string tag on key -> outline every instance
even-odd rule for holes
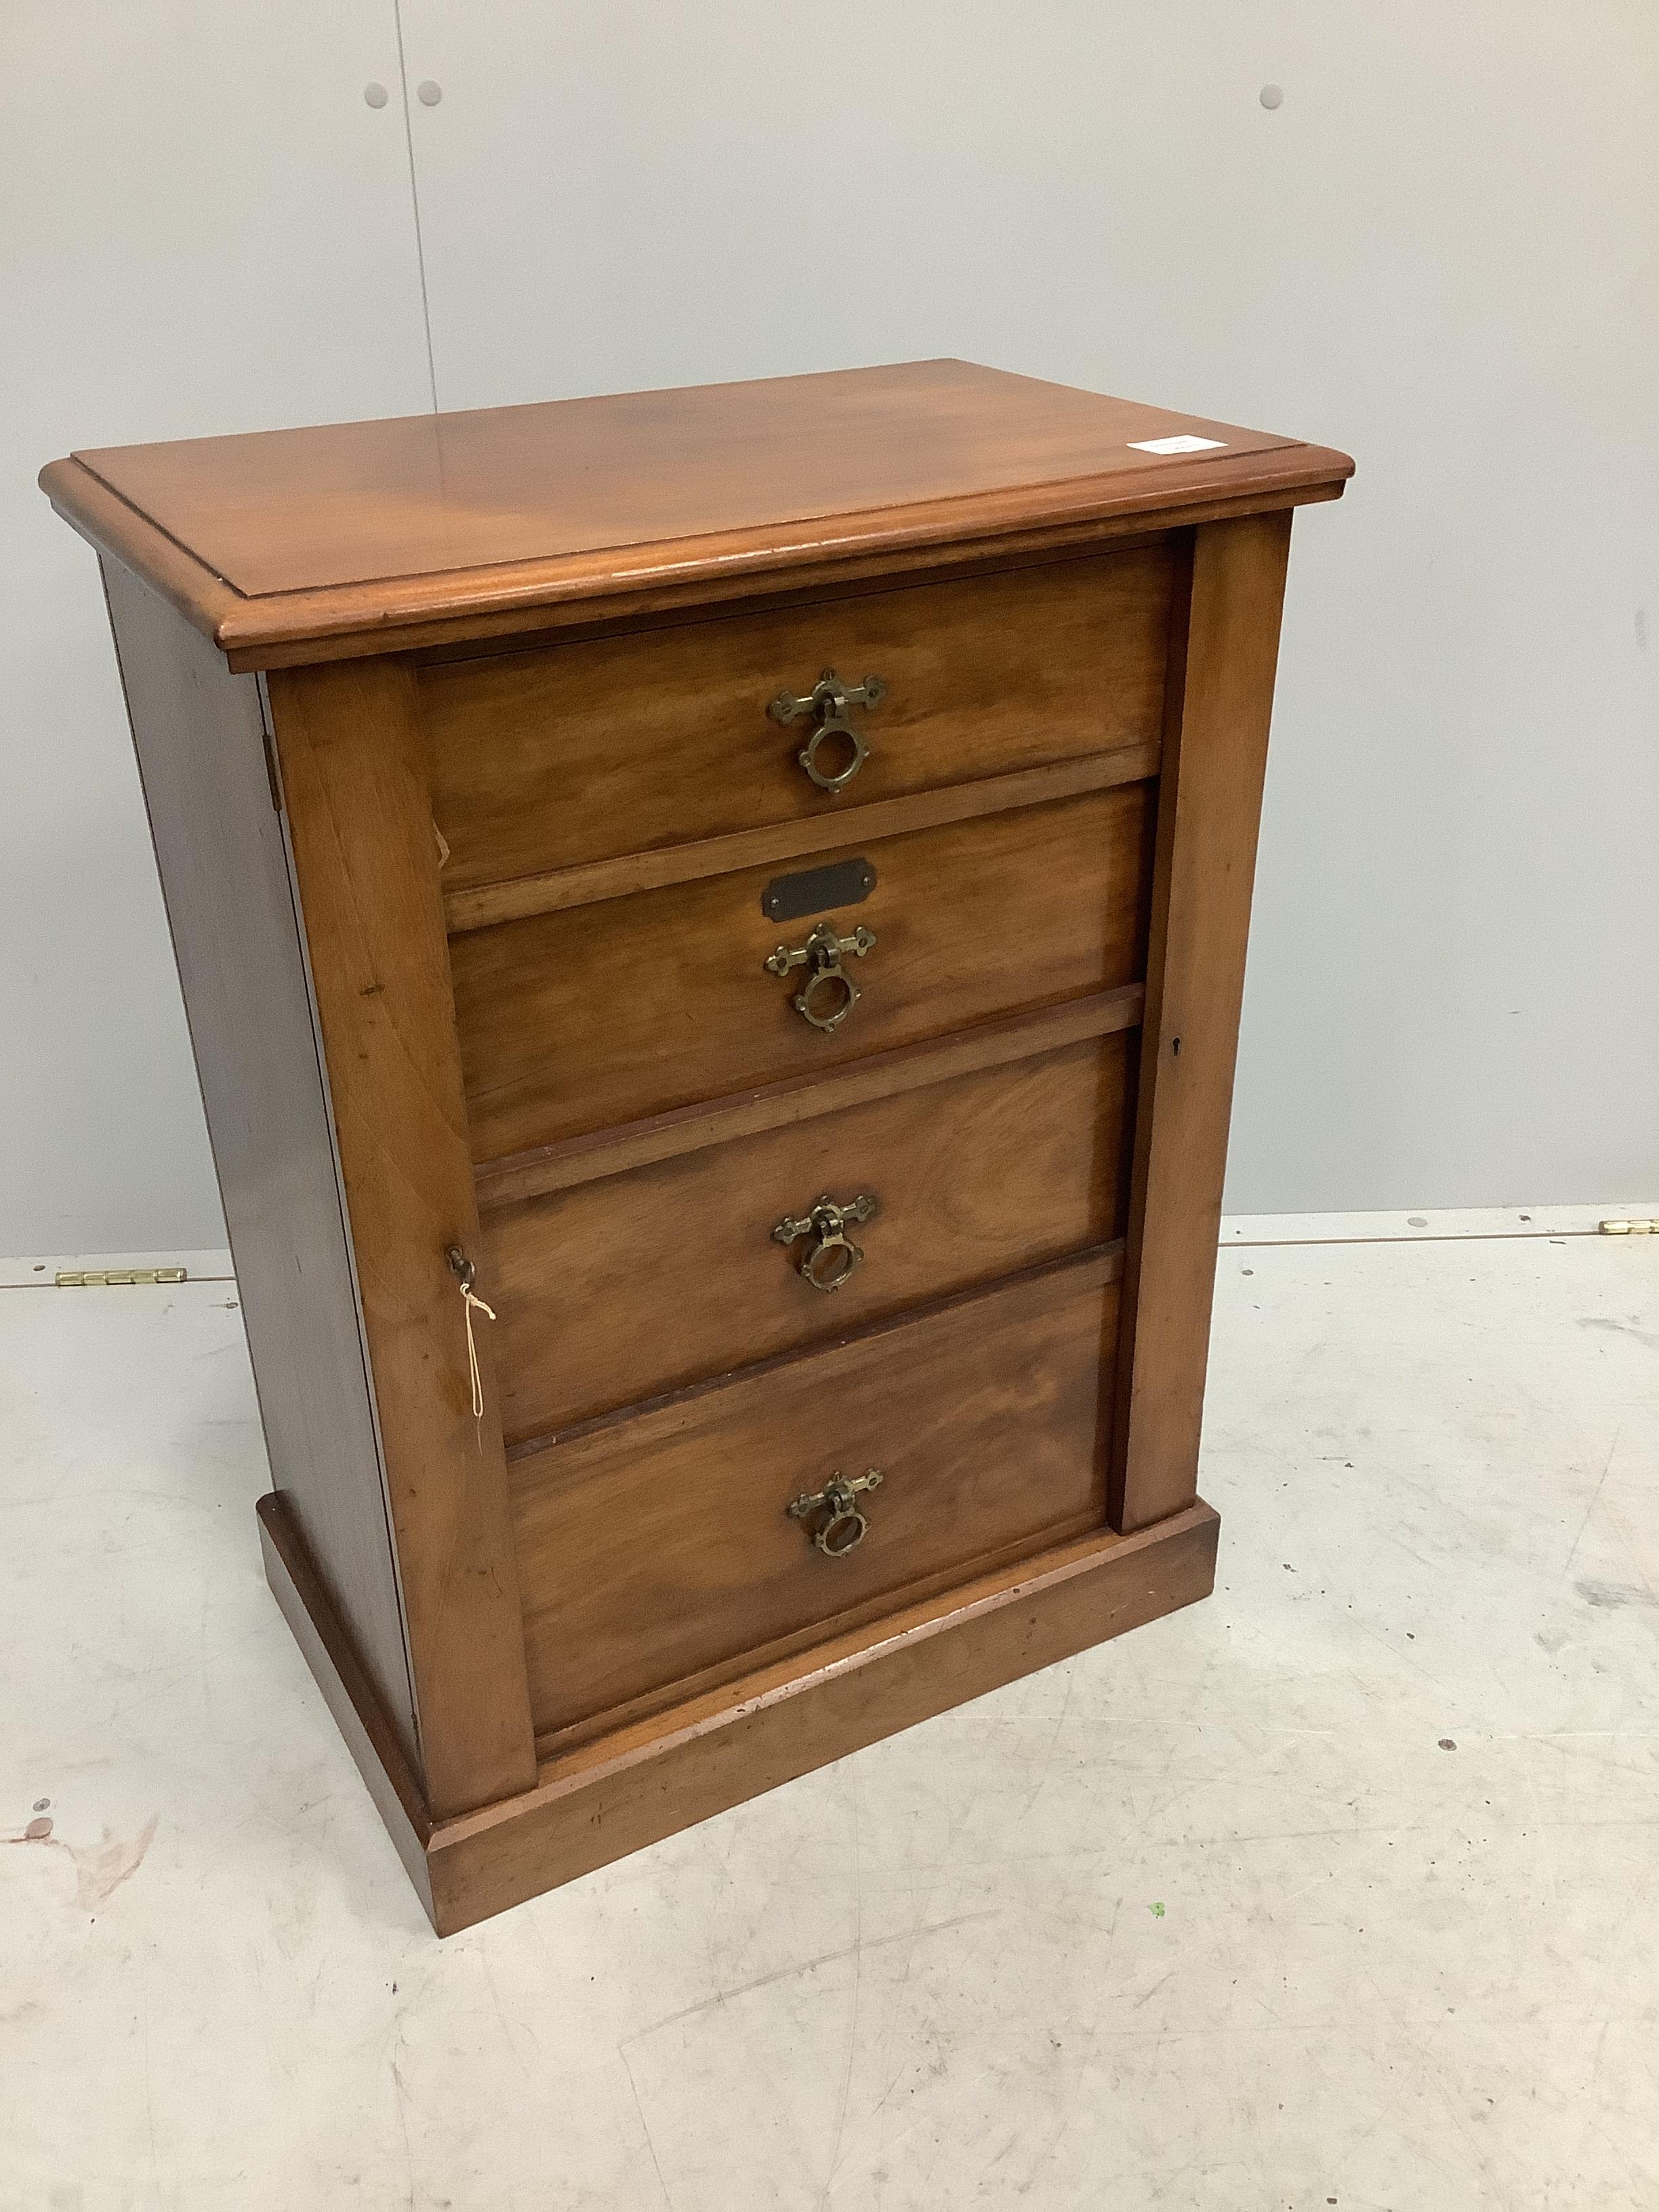
[[[448,1266],[457,1279],[465,1310],[471,1408],[478,1436],[478,1447],[482,1453],[482,1420],[484,1407],[483,1390],[474,1330],[474,1310],[493,1322],[497,1318],[494,1309],[475,1292],[476,1267],[458,1246],[451,1246],[446,1255]]]

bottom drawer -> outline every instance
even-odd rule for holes
[[[862,1336],[627,1417],[600,1420],[513,1463],[514,1501],[532,1710],[541,1735],[649,1706],[678,1684],[702,1687],[799,1637],[1099,1524],[1103,1514],[1121,1247],[1112,1245]],[[854,1501],[868,1527],[848,1551],[829,1557],[814,1539],[823,1532],[837,1545],[858,1535],[850,1521],[828,1531],[829,1506],[792,1518],[791,1501],[876,1468],[883,1480]]]

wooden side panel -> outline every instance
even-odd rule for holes
[[[500,1316],[497,1350],[508,1440],[523,1440],[708,1376],[827,1340],[915,1306],[1121,1236],[1127,1192],[1130,1038],[1121,1032],[1011,1066],[988,1069],[592,1182],[486,1216],[489,1293]],[[798,1272],[811,1240],[784,1246],[772,1233],[783,1218],[802,1218],[822,1194],[845,1206],[863,1194],[877,1200],[876,1215],[848,1231],[864,1259],[830,1294],[814,1289]]]
[[[761,903],[772,869],[758,868],[465,933],[451,948],[476,1158],[484,1163],[593,1129],[802,1074],[823,1074],[869,1054],[966,1029],[1017,1010],[1109,990],[1144,974],[1151,819],[1150,787],[1134,785],[847,848],[874,864],[877,886],[866,900],[833,910],[842,935],[866,926],[877,939],[867,957],[844,962],[861,999],[833,1033],[814,1029],[794,1008],[803,971],[780,979],[764,967],[776,946],[803,947],[817,917],[772,921]]]
[[[445,1257],[452,1245],[476,1255],[480,1244],[438,885],[438,858],[415,726],[413,679],[400,663],[380,662],[295,671],[271,678],[270,698],[292,853],[323,1040],[403,1583],[425,1789],[434,1815],[455,1812],[530,1786],[535,1767],[489,1329],[478,1326],[486,1414],[472,1420],[463,1301]]]
[[[1164,742],[1125,1302],[1110,1512],[1115,1527],[1133,1531],[1188,1505],[1194,1496],[1224,1170],[1257,836],[1291,517],[1288,512],[1206,526],[1194,534],[1186,624],[1177,617]]]
[[[451,848],[447,891],[748,830],[1154,739],[1161,714],[1173,567],[1168,540],[1119,554],[551,647],[534,653],[437,665],[420,673],[422,718],[436,821]],[[804,696],[830,666],[849,688],[875,673],[888,687],[878,706],[850,710],[871,750],[842,794],[817,788],[798,761],[817,724],[811,715],[781,726],[767,712],[779,693]],[[840,773],[852,749],[836,739],[823,745],[823,772]]]
[[[1121,1252],[1114,1246],[982,1295],[951,1300],[929,1313],[623,1419],[594,1424],[513,1468],[533,1707],[541,1730],[567,1727],[946,1571],[963,1573],[989,1556],[1101,1523],[1110,1395],[1102,1402],[1102,1358],[1115,1343]],[[846,1558],[827,1559],[787,1508],[840,1473],[853,1477],[880,1468],[882,1485],[861,1501],[870,1531]]]
[[[256,679],[232,677],[210,642],[124,567],[104,562],[106,587],[236,1270],[274,1481],[407,1755],[416,1733],[403,1619],[337,1169],[282,830],[267,772]]]

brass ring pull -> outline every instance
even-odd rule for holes
[[[848,719],[848,710],[854,706],[874,708],[885,695],[887,686],[878,676],[867,676],[860,685],[844,686],[832,668],[826,669],[811,693],[799,696],[783,692],[767,708],[771,718],[785,726],[806,712],[819,715],[818,726],[796,758],[811,781],[821,790],[832,796],[839,793],[860,770],[871,749],[866,739]],[[850,746],[850,757],[842,769],[830,774],[818,763],[819,747],[830,738]]]
[[[813,971],[793,1002],[796,1009],[810,1024],[826,1033],[832,1031],[849,1015],[861,994],[851,977],[837,966]]]
[[[793,950],[781,944],[763,964],[769,972],[784,977],[797,965],[807,968],[806,981],[791,1003],[810,1024],[826,1033],[835,1030],[851,1012],[862,994],[841,964],[844,954],[863,958],[876,945],[875,933],[861,924],[849,937],[839,936],[832,921],[825,920],[816,925],[804,946]]]
[[[817,1547],[827,1556],[833,1558],[845,1557],[862,1541],[868,1529],[867,1517],[855,1508],[834,1515],[815,1534],[813,1540]]]
[[[859,771],[870,750],[867,740],[841,715],[834,715],[821,723],[796,758],[813,783],[827,793],[838,794]],[[827,738],[845,739],[851,746],[850,757],[840,771],[827,775],[818,764],[818,750]]]
[[[865,1259],[864,1250],[846,1234],[848,1225],[870,1219],[877,1211],[876,1199],[862,1193],[845,1206],[837,1206],[826,1195],[818,1197],[806,1217],[787,1217],[773,1228],[773,1239],[787,1246],[805,1237],[809,1242],[798,1266],[799,1274],[814,1289],[828,1295],[840,1289]]]
[[[785,1509],[789,1517],[803,1521],[820,1511],[823,1516],[811,1534],[814,1547],[829,1558],[844,1558],[862,1542],[869,1527],[867,1517],[855,1504],[855,1496],[878,1488],[884,1479],[882,1469],[871,1467],[862,1477],[845,1479],[837,1471],[820,1492],[799,1495]]]

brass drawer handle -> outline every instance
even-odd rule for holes
[[[817,924],[803,946],[792,950],[781,944],[763,964],[769,972],[784,977],[797,965],[807,968],[807,980],[792,1004],[813,1027],[825,1032],[833,1031],[847,1017],[860,998],[860,991],[841,964],[844,954],[863,958],[876,945],[875,933],[861,924],[850,936],[839,936],[833,922],[826,920]]]
[[[774,1240],[788,1246],[804,1237],[809,1240],[798,1266],[798,1273],[815,1290],[828,1294],[839,1290],[865,1259],[863,1249],[845,1233],[848,1224],[865,1222],[877,1212],[877,1200],[862,1193],[845,1206],[836,1205],[826,1194],[818,1197],[806,1217],[786,1217],[771,1231]]]
[[[811,1541],[821,1553],[832,1559],[844,1558],[859,1546],[867,1531],[868,1521],[854,1503],[856,1495],[878,1487],[884,1478],[881,1469],[871,1467],[862,1477],[845,1479],[837,1471],[820,1492],[799,1495],[786,1509],[789,1517],[803,1521],[821,1510],[824,1516],[811,1534]]]
[[[866,738],[848,720],[848,710],[856,705],[873,708],[886,694],[887,685],[878,676],[867,676],[860,685],[845,686],[832,668],[825,670],[811,693],[799,697],[784,691],[767,708],[771,718],[785,726],[804,714],[817,713],[819,724],[796,759],[816,786],[831,796],[840,793],[859,771],[870,750]],[[851,749],[847,764],[836,773],[826,773],[818,763],[818,748],[829,738],[842,741]]]

